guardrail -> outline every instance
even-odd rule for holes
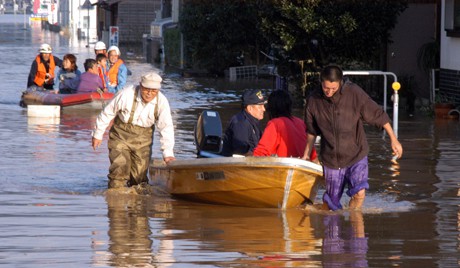
[[[399,104],[399,96],[398,92],[400,88],[400,84],[397,80],[397,76],[394,73],[390,72],[378,71],[372,70],[370,71],[343,71],[343,75],[380,75],[384,77],[384,94],[383,98],[384,98],[383,108],[386,113],[387,109],[387,91],[388,81],[387,77],[392,75],[393,79],[392,88],[394,90],[393,101],[393,130],[397,138],[398,136],[398,126]]]

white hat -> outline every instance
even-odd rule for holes
[[[107,52],[108,53],[111,51],[116,51],[117,55],[120,56],[121,54],[119,48],[116,46],[110,46]]]
[[[39,53],[43,53],[48,54],[52,53],[52,49],[50,45],[45,43],[41,45],[39,51]]]
[[[100,41],[96,42],[96,43],[94,47],[94,50],[106,50],[106,46],[104,42]]]
[[[161,84],[162,80],[161,76],[156,73],[150,73],[143,76],[142,76],[141,80],[141,84],[144,88],[153,89],[161,89]]]

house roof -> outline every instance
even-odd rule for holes
[[[98,0],[96,4],[99,5],[111,5],[116,4],[122,1],[125,1],[123,0]]]

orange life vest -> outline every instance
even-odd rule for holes
[[[125,62],[122,61],[124,60],[118,59],[116,63],[109,68],[108,73],[108,79],[110,84],[114,84],[118,85],[118,72],[120,65],[121,65]]]
[[[106,80],[107,73],[105,69],[101,66],[98,66],[98,71],[100,79],[101,78],[103,85],[104,89],[105,88],[107,87]]]
[[[45,66],[41,61],[41,59],[40,55],[37,55],[36,59],[35,59],[37,63],[37,71],[34,79],[34,83],[38,86],[43,86],[45,82],[47,72]],[[48,78],[50,82],[51,81],[53,80],[55,76],[54,72],[55,66],[54,58],[51,54],[50,56],[49,63],[49,69],[48,74],[51,76]]]

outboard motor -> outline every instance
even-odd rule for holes
[[[218,111],[206,110],[201,113],[198,119],[197,123],[195,127],[195,142],[197,149],[197,157],[218,157],[221,150],[222,145],[222,126],[220,117]]]

